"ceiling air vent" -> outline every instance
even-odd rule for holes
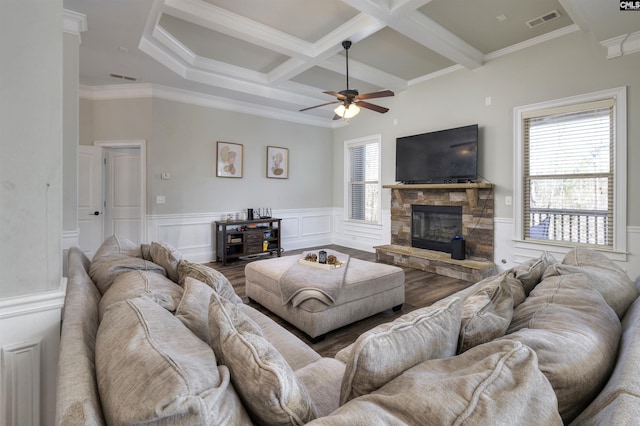
[[[558,18],[560,15],[558,11],[554,10],[541,16],[527,21],[527,25],[531,28],[534,28],[538,26]]]
[[[137,79],[138,78],[119,74],[112,73],[109,75],[114,78],[122,79],[132,81],[136,81]]]

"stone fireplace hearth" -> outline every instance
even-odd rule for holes
[[[493,262],[494,212],[494,201],[492,184],[484,183],[465,184],[384,185],[384,188],[392,188],[391,207],[391,245],[376,247],[377,259],[382,262],[411,267],[472,282],[477,281],[495,273],[495,266]],[[433,250],[414,246],[414,209],[428,211],[433,207],[447,207],[444,211],[451,212],[461,209],[461,229],[456,232],[453,222],[444,218],[433,224],[421,225],[425,229],[436,226],[441,226],[440,233],[436,232],[434,238],[443,244]],[[451,260],[449,240],[456,234],[464,238],[466,242],[466,260]]]

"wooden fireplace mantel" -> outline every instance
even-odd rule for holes
[[[474,208],[477,207],[478,201],[478,189],[489,189],[493,187],[493,183],[483,182],[479,182],[477,183],[455,183],[447,184],[443,183],[437,184],[396,184],[384,185],[381,187],[385,188],[392,189],[399,200],[403,200],[399,190],[418,190],[422,189],[435,190],[441,190],[462,189],[466,190],[467,195],[470,206]]]

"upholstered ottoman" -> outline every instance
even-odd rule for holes
[[[286,256],[251,262],[245,266],[246,286],[246,293],[249,299],[258,303],[304,332],[315,342],[321,340],[327,332],[391,308],[400,309],[405,299],[403,270],[395,266],[350,258],[344,271],[342,286],[331,298],[322,289],[325,275],[310,266],[304,281],[314,286],[306,286],[290,298],[284,297],[280,284],[294,267],[299,269],[297,265],[302,256]]]

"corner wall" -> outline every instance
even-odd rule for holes
[[[55,389],[60,317],[64,294],[61,245],[63,181],[62,164],[63,140],[63,0],[23,0],[3,2],[0,17],[0,56],[2,60],[0,84],[0,220],[2,224],[0,232],[0,360],[0,425],[53,425],[55,410]]]

